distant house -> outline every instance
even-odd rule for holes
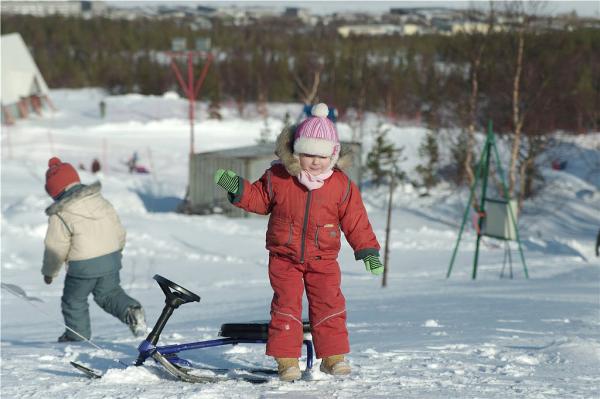
[[[451,34],[465,33],[468,34],[479,33],[486,34],[490,30],[490,26],[488,22],[468,21],[460,21],[452,23],[451,30]],[[493,31],[498,32],[505,30],[503,26],[497,24],[493,26]]]
[[[217,8],[200,5],[196,7],[196,11],[201,15],[207,16],[208,17],[212,16],[216,13],[216,9]]]
[[[19,33],[13,33],[1,36],[1,92],[2,124],[12,124],[19,118],[26,118],[32,111],[40,114],[43,107],[53,108],[48,96],[49,90],[44,79]]]
[[[311,20],[311,15],[309,10],[305,8],[291,7],[286,7],[283,13],[283,16],[287,17],[291,17],[298,18],[302,21],[306,23],[310,22]]]
[[[33,15],[42,17],[44,16],[57,14],[67,16],[79,15],[81,12],[81,2],[77,1],[25,1],[3,1],[0,6],[3,14],[10,14]]]
[[[402,27],[402,34],[405,35],[415,35],[425,33],[425,30],[423,26],[418,24],[410,23],[405,23],[401,25]]]
[[[186,213],[201,214],[213,213],[219,210],[226,215],[236,217],[246,217],[251,215],[230,204],[224,191],[214,183],[213,178],[214,172],[218,169],[230,169],[252,182],[260,178],[265,171],[277,157],[274,153],[275,149],[275,143],[270,142],[256,145],[195,154],[191,157],[188,192],[186,203],[181,205],[180,210]],[[345,173],[360,187],[361,181],[361,144],[352,142],[342,142],[342,152],[351,151],[353,159],[353,166]]]
[[[98,15],[103,13],[107,10],[107,6],[105,2],[96,0],[92,1],[81,1],[71,0],[53,1],[49,0],[43,1],[21,1],[17,0],[9,1],[5,1],[0,2],[1,14],[8,14],[31,15],[42,17],[52,15],[74,16],[93,15]]]
[[[377,36],[398,34],[402,34],[403,30],[401,26],[388,24],[372,24],[368,25],[347,25],[338,27],[337,31],[340,36],[346,38],[352,35],[357,36]]]

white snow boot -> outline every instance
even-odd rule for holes
[[[293,381],[297,380],[301,378],[301,372],[299,367],[299,363],[298,359],[294,358],[275,358],[278,365],[278,374],[281,381]]]
[[[332,375],[336,376],[347,375],[351,373],[351,369],[349,364],[345,360],[344,355],[333,355],[323,359],[320,366],[320,371]]]
[[[146,334],[147,330],[147,325],[146,325],[144,312],[142,307],[130,307],[127,312],[126,319],[126,323],[135,337],[140,337]]]

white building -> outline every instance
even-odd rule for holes
[[[82,17],[89,17],[106,13],[108,8],[105,2],[96,0],[92,1],[77,1],[73,0],[53,1],[12,0],[2,0],[0,3],[0,9],[2,14],[30,15],[40,17],[55,15]]]
[[[415,35],[424,33],[424,28],[422,25],[411,23],[404,23],[406,24],[402,24],[402,34],[405,35]]]
[[[0,40],[1,56],[1,95],[0,99],[2,112],[2,124],[13,124],[17,118],[25,118],[32,112],[40,113],[44,107],[53,108],[48,96],[49,92],[47,85],[19,32],[3,35]]]
[[[337,31],[339,35],[345,38],[349,37],[350,35],[361,36],[378,36],[385,35],[402,34],[403,30],[401,26],[388,24],[374,24],[372,25],[347,25],[338,27]]]
[[[487,34],[490,28],[490,24],[486,22],[468,21],[457,21],[453,22],[452,21],[450,34],[455,35],[459,33],[473,34],[474,33],[480,33]],[[496,32],[499,27],[496,27]]]

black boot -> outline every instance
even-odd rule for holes
[[[78,342],[83,340],[79,338],[75,338],[67,334],[69,333],[65,332],[60,336],[59,335],[57,342],[61,343],[70,342]]]

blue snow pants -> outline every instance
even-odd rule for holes
[[[126,294],[120,284],[121,253],[119,252],[88,260],[69,262],[69,268],[65,279],[61,304],[62,312],[66,325],[88,339],[91,339],[91,329],[88,300],[89,294],[93,294],[94,301],[105,311],[114,316],[125,324],[127,313],[129,307],[141,307],[140,303]],[[82,340],[75,334],[67,329],[66,333],[71,339]]]

